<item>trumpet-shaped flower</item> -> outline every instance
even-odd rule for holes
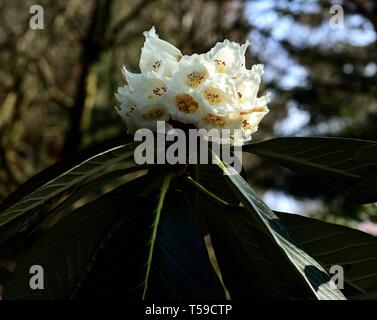
[[[123,68],[123,73],[127,81],[129,86],[129,90],[127,94],[133,96],[135,102],[138,102],[143,105],[146,101],[150,101],[157,100],[162,97],[163,97],[167,89],[167,80],[163,77],[159,77],[158,74],[151,72],[144,74],[138,74],[132,73]]]
[[[168,42],[160,39],[156,33],[153,26],[148,32],[144,32],[145,40],[144,46],[142,49],[140,63],[140,69],[142,73],[153,71],[161,75],[170,76],[173,69],[180,60],[182,56],[181,51]]]
[[[134,133],[138,129],[143,128],[147,128],[156,131],[157,129],[157,121],[167,121],[170,119],[170,115],[165,105],[161,104],[154,104],[144,105],[143,108],[138,108],[138,104],[126,96],[118,92],[117,98],[120,103],[120,107],[115,109],[125,122],[130,133]]]
[[[249,41],[242,45],[230,41],[226,39],[222,42],[215,45],[208,53],[209,60],[215,65],[218,72],[222,73],[226,73],[232,75],[232,76],[245,69],[245,54],[247,49],[249,45]]]
[[[209,61],[206,55],[202,54],[200,55],[194,54],[190,56],[184,56],[176,66],[173,71],[172,75],[172,79],[176,82],[181,86],[193,89],[200,89],[207,80],[211,74],[213,74],[215,70],[215,66]]]
[[[242,111],[252,110],[256,108],[256,101],[262,74],[263,74],[263,65],[254,65],[251,70],[246,70],[239,74],[239,75],[235,81],[236,91],[237,89],[238,102],[241,107]]]

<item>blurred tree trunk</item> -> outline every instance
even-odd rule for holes
[[[81,71],[78,80],[74,104],[71,109],[70,114],[69,128],[65,136],[65,140],[62,152],[62,156],[65,156],[78,150],[82,141],[81,124],[82,118],[84,111],[85,102],[87,95],[87,79],[92,66],[97,62],[103,50],[102,41],[105,37],[106,30],[111,18],[111,7],[114,0],[95,0],[90,23],[86,36],[82,39],[82,52],[80,58]]]

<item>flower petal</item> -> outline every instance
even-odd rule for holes
[[[208,54],[210,60],[214,63],[216,67],[218,72],[223,73],[227,73],[233,75],[238,70],[245,67],[245,54],[247,49],[249,45],[249,41],[242,45],[240,45],[234,42],[230,42],[229,40],[225,40],[222,42],[218,42],[215,47],[210,50]]]
[[[160,39],[156,33],[153,26],[149,31],[143,33],[145,37],[145,41],[144,45],[142,49],[140,61],[140,69],[142,73],[144,73],[153,71],[159,74],[168,76],[171,75],[171,71],[181,58],[182,56],[181,51],[168,42]]]
[[[208,78],[215,70],[214,64],[211,64],[206,55],[202,54],[200,55],[194,54],[190,56],[184,56],[181,60],[177,65],[173,71],[172,77],[181,85],[189,88],[196,89],[200,88],[204,84]]]

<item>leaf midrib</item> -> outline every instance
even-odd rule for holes
[[[143,285],[144,285],[142,297],[142,300],[145,300],[146,294],[148,289],[148,285],[150,274],[152,264],[154,249],[156,241],[157,236],[157,232],[162,211],[164,202],[171,180],[174,176],[172,174],[168,174],[164,179],[161,186],[159,199],[158,204],[156,209],[155,218],[153,224],[153,229],[151,238],[150,243],[150,247],[147,262],[147,268]]]
[[[260,201],[262,205],[266,205],[260,200],[256,198],[254,202],[254,194],[247,190],[240,189],[237,185],[237,180],[241,183],[245,181],[234,171],[236,170],[224,163],[213,153],[219,167],[223,170],[232,186],[237,189],[240,196],[240,199],[249,210],[255,211],[261,222],[269,232],[268,234],[275,240],[279,247],[295,268],[305,280],[317,298],[321,298],[305,275],[302,269],[302,264],[306,265],[308,260],[316,266],[321,272],[326,272],[321,265],[301,249],[273,229],[263,212],[256,206],[255,201]],[[330,291],[328,291],[326,285],[322,290],[321,294],[327,299],[331,298]],[[340,292],[336,295],[338,299],[345,297]],[[277,219],[279,218],[267,207],[268,211]],[[291,247],[289,252],[285,251],[287,245]],[[231,172],[235,174],[236,178],[232,178]],[[299,251],[303,251],[305,255],[301,256]],[[296,261],[292,260],[292,255],[295,257]],[[317,275],[315,275],[316,279]]]
[[[106,151],[96,155],[75,166],[52,180],[43,185],[25,197],[19,202],[15,204],[8,208],[0,214],[0,227],[13,220],[22,214],[18,212],[24,212],[28,211],[32,209],[38,205],[39,201],[34,202],[25,208],[22,208],[25,202],[30,201],[37,200],[32,198],[33,194],[35,195],[37,192],[41,192],[44,188],[49,187],[57,187],[53,185],[55,181],[64,176],[71,173],[73,171],[83,165],[90,163],[91,160],[119,149],[128,146],[124,145]],[[71,183],[63,184],[68,187],[63,189],[65,190],[74,185],[78,182],[86,178],[95,172],[99,171],[103,167],[104,163],[100,163],[102,164],[89,171],[76,179],[72,179]],[[106,162],[106,165],[117,162],[120,158],[129,157],[131,151],[129,151],[120,157],[113,157],[116,158],[110,161]],[[50,197],[56,196],[61,190],[60,188],[59,190],[51,193]],[[13,213],[16,213],[14,217],[11,218],[11,220],[5,218]],[[21,207],[19,209],[16,207]]]
[[[312,162],[308,161],[301,160],[301,159],[290,156],[282,155],[282,154],[264,150],[252,147],[252,148],[249,147],[247,151],[248,152],[253,153],[258,155],[267,156],[270,160],[279,159],[295,162],[306,166],[309,167],[321,169],[324,171],[330,172],[339,175],[343,176],[347,178],[355,179],[359,179],[362,177],[361,176],[348,173],[342,170],[332,168],[332,167],[327,166]]]

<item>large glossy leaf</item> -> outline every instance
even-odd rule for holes
[[[355,203],[363,204],[377,202],[377,170],[368,173],[367,176],[363,177],[361,181],[352,189],[348,197],[348,200]]]
[[[147,170],[148,166],[135,165],[124,169],[119,169],[107,172],[103,174],[98,175],[91,180],[78,186],[77,190],[74,192],[62,202],[58,206],[52,210],[54,215],[56,215],[64,211],[75,203],[79,200],[95,191],[99,191],[105,186],[110,183],[115,183],[119,180],[125,182],[125,175],[128,181],[134,180],[128,176],[131,174],[136,173],[139,171]]]
[[[120,137],[114,138],[84,149],[61,160],[45,169],[32,177],[19,187],[0,203],[0,212],[1,212],[13,205],[32,192],[58,176],[69,170],[88,159],[105,151],[124,145],[133,141],[132,136],[122,136]]]
[[[319,220],[286,213],[276,213],[287,228],[300,242],[307,252],[323,265],[328,271],[332,265],[338,265],[343,267],[344,271],[345,286],[343,291],[347,298],[360,298],[377,299],[377,238],[363,232],[342,226],[324,222]]]
[[[158,201],[156,209],[154,211],[154,215],[151,228],[152,230],[151,234],[148,238],[148,242],[149,246],[147,245],[148,249],[148,253],[147,255],[145,275],[143,281],[141,282],[142,294],[142,299],[144,300],[148,292],[151,279],[151,273],[152,267],[154,263],[153,258],[155,254],[155,246],[157,242],[157,232],[160,226],[160,220],[164,205],[164,201],[172,178],[172,174],[165,177],[165,178],[161,186],[160,192],[158,196]]]
[[[217,166],[212,164],[206,164],[201,165],[195,165],[195,172],[191,173],[195,177],[195,181],[199,183],[205,188],[211,192],[215,193],[225,201],[232,204],[239,204],[239,201],[237,197],[233,192],[229,192],[229,189],[226,182],[223,178],[221,169]],[[195,193],[188,193],[191,195],[191,199],[192,203],[195,203],[195,210],[198,214],[200,226],[206,235],[208,232],[205,219],[205,214],[210,208],[208,202],[203,200],[195,195]]]
[[[78,294],[77,299],[115,298],[166,300],[189,298],[202,299],[212,297],[218,291],[221,286],[218,279],[214,278],[214,273],[211,267],[202,236],[195,223],[192,209],[182,192],[170,190],[166,195],[160,217],[155,239],[151,235],[154,229],[156,219],[153,207],[149,214],[132,218],[132,224],[124,224],[120,229],[118,236],[113,238],[109,245],[114,248],[110,251],[104,251],[87,280]],[[160,201],[151,201],[152,207]],[[152,252],[152,239],[154,243]],[[150,196],[145,201],[151,200]],[[148,259],[152,253],[152,258]]]
[[[122,187],[79,209],[64,218],[40,240],[20,263],[6,287],[5,299],[61,299],[65,298],[80,299],[116,298],[139,299],[143,298],[154,299],[209,298],[214,289],[214,278],[202,236],[195,225],[191,207],[180,192],[168,192],[170,176],[161,186],[158,193],[145,196],[142,187],[146,184],[146,180],[133,190]],[[29,275],[28,270],[30,264],[39,264],[45,267],[46,288],[43,292],[33,291],[28,288]]]
[[[219,196],[225,201],[231,204],[239,204],[239,201],[237,197],[233,192],[229,192],[229,189],[226,182],[222,176],[222,170],[218,166],[211,164],[205,165],[196,165],[195,180],[211,192]]]
[[[230,166],[218,160],[219,165],[223,170],[230,185],[237,194],[240,200],[248,211],[257,222],[275,242],[291,263],[293,271],[296,271],[298,276],[306,282],[318,299],[344,299],[344,297],[338,289],[331,288],[329,283],[330,277],[320,264],[308,255],[293,238],[274,213],[269,209],[265,203],[256,196],[251,188],[243,178]]]
[[[372,141],[338,138],[287,137],[285,138],[276,138],[259,143],[251,144],[244,146],[244,151],[250,152],[278,163],[310,178],[345,191],[350,191],[357,192],[356,186],[364,180],[368,178],[369,173],[377,169],[377,143]],[[361,203],[367,200],[368,202],[377,201],[375,190],[365,188],[363,193],[364,199],[354,196],[353,200]],[[367,198],[366,192],[373,192]]]
[[[366,203],[377,202],[377,168],[373,168],[372,170],[368,170],[367,174],[365,174],[359,183],[353,188],[352,188],[349,196],[349,200],[359,203]],[[373,162],[377,162],[377,142],[376,144],[363,148],[356,155],[357,159],[362,160],[366,163]]]
[[[18,226],[22,224],[22,230],[15,233],[15,236],[9,238],[1,243],[0,248],[0,253],[4,256],[12,255],[12,253],[20,247],[29,247],[33,242],[33,238],[38,237],[38,234],[42,233],[46,227],[50,226],[57,216],[68,210],[79,200],[88,195],[90,195],[108,185],[109,183],[114,184],[118,183],[118,185],[122,184],[121,182],[125,183],[125,174],[127,177],[128,183],[134,179],[128,175],[148,168],[145,166],[134,166],[124,169],[113,170],[97,176],[89,181],[81,183],[70,195],[55,207],[43,214],[34,214],[35,218],[32,219],[28,216],[24,222],[25,217],[21,217],[11,223],[6,225],[7,232],[9,234],[11,230],[17,230]]]
[[[224,280],[233,298],[252,298],[261,299],[265,298],[302,299],[309,297],[307,292],[300,287],[300,283],[294,280],[284,267],[284,262],[279,257],[279,253],[270,246],[270,241],[265,233],[261,232],[254,220],[247,216],[244,209],[228,211],[221,208],[217,208],[207,212],[212,240],[221,269]],[[278,216],[292,235],[299,240],[303,248],[329,272],[332,266],[342,266],[344,271],[344,288],[341,292],[349,299],[377,299],[377,275],[376,271],[377,249],[377,238],[360,231],[310,218],[304,217],[298,215],[276,212]]]
[[[254,221],[251,216],[242,212],[242,208],[239,210],[232,209],[216,208],[212,206],[206,213],[212,242],[224,282],[229,292],[232,299],[307,299],[314,298],[311,290],[304,285],[292,272],[290,265],[280,251],[274,245],[273,241],[256,227]]]
[[[5,241],[24,228],[28,223],[29,219],[33,218],[34,214],[38,214],[45,204],[59,196],[68,190],[77,187],[81,183],[90,177],[103,171],[106,167],[131,157],[133,153],[136,143],[130,143],[112,148],[95,155],[78,164],[47,182],[29,194],[24,196],[21,200],[8,207],[0,213],[0,242]],[[26,215],[26,219],[18,219]]]
[[[125,222],[138,212],[142,212],[144,207],[140,205],[144,197],[130,192],[128,184],[116,189],[97,200],[75,210],[60,221],[47,233],[41,237],[18,263],[9,281],[5,286],[4,299],[63,299],[67,298],[76,291],[86,274],[92,267],[97,255],[115,233],[121,223]],[[45,290],[32,290],[28,284],[31,277],[30,268],[34,265],[43,266]]]
[[[191,178],[187,177],[183,186],[189,190],[194,190],[207,204],[206,216],[213,247],[221,270],[221,274],[232,299],[305,299],[314,297],[312,292],[293,271],[290,263],[276,245],[264,228],[260,228],[255,219],[244,207],[233,206],[226,202],[222,198],[203,187]]]
[[[194,214],[193,209],[183,193],[180,191],[169,192],[167,197],[165,206],[161,218],[157,239],[154,264],[151,273],[150,284],[146,296],[149,299],[167,300],[172,299],[192,299],[225,298],[225,294],[220,282],[211,266],[203,237],[197,226]]]

